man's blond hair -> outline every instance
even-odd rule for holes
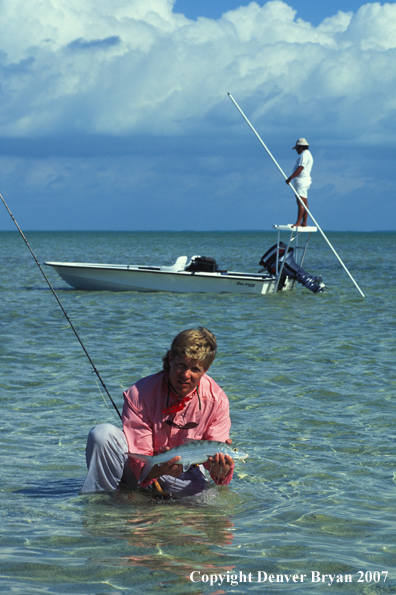
[[[163,358],[163,369],[168,372],[170,368],[169,361],[169,356],[176,357],[186,357],[194,360],[201,365],[207,370],[215,359],[217,347],[217,343],[215,335],[210,331],[204,327],[200,327],[197,329],[187,329],[181,332],[173,339],[171,347]]]

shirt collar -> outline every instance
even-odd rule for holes
[[[198,386],[194,388],[194,390],[190,393],[184,397],[177,397],[178,401],[176,404],[169,406],[169,401],[171,386],[169,381],[169,377],[165,376],[164,380],[167,384],[168,389],[167,394],[167,400],[166,407],[163,411],[164,414],[167,415],[178,412],[183,410],[186,405],[191,401],[196,391],[198,397],[199,403],[199,410],[201,410],[201,401],[199,393]]]

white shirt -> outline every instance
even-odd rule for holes
[[[305,182],[307,185],[311,183],[311,171],[313,164],[313,159],[312,155],[308,149],[306,149],[299,155],[294,168],[293,173],[295,172],[300,165],[304,168],[300,174],[296,178],[301,183]]]

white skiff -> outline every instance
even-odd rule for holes
[[[195,255],[190,259],[186,256],[180,256],[172,266],[154,266],[123,264],[110,264],[67,262],[45,262],[45,265],[53,267],[64,281],[76,289],[91,290],[154,292],[161,291],[187,293],[220,293],[265,294],[292,290],[296,281],[302,284],[315,293],[323,291],[324,285],[320,277],[314,277],[305,272],[301,267],[304,259],[310,234],[317,231],[317,227],[307,227],[291,228],[291,226],[273,225],[278,232],[278,242],[265,253],[260,262],[264,267],[258,274],[224,270],[219,269],[214,259]],[[287,245],[280,241],[280,231],[289,231],[289,240]],[[298,246],[298,239],[301,234],[306,234],[305,246]]]

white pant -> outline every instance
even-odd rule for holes
[[[86,458],[88,473],[79,494],[91,493],[116,490],[122,482],[133,488],[137,488],[137,481],[128,464],[128,446],[126,438],[122,430],[108,423],[96,425],[89,433],[86,450]],[[211,484],[204,478],[202,466],[194,466],[176,478],[166,475],[157,479],[163,489],[175,496],[185,496],[200,493]]]

